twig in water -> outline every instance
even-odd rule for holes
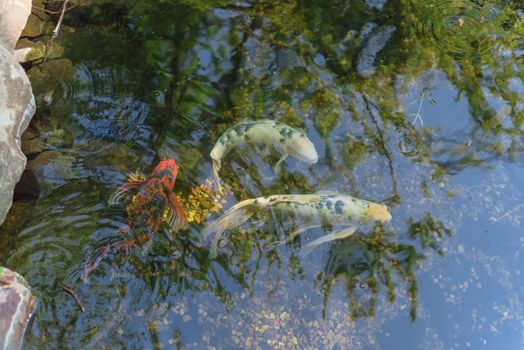
[[[428,129],[431,134],[435,135],[433,131],[429,128],[425,127],[421,113],[423,102],[427,99],[430,103],[431,104],[436,104],[436,102],[431,95],[431,93],[428,88],[424,88],[422,93],[420,95],[420,99],[418,109],[416,113],[411,113],[406,115],[409,116],[414,116],[414,118],[411,123],[414,126],[419,119],[422,129]],[[412,103],[415,102],[414,100]]]
[[[58,35],[62,26],[62,24],[64,16],[69,0],[65,0],[62,6],[62,8],[58,23],[53,31],[53,35],[51,39],[52,40],[56,39],[56,38]]]
[[[53,34],[46,48],[43,61],[46,62],[49,51],[53,42],[58,36],[60,32],[62,25],[63,20],[67,7],[69,0],[65,0],[63,4],[62,3],[62,7],[59,19],[55,28],[53,31]]]
[[[390,199],[400,198],[397,185],[397,179],[393,164],[393,156],[387,147],[385,139],[384,134],[371,108],[372,105],[378,113],[381,109],[369,99],[366,94],[362,94],[363,99],[366,104],[366,109],[370,117],[377,130],[379,145],[382,149],[383,153],[387,160],[393,187],[393,194]]]
[[[85,308],[80,301],[77,296],[75,292],[70,288],[62,284],[60,284],[59,287],[63,289],[66,292],[71,295],[82,312],[86,311],[85,310]]]

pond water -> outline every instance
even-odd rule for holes
[[[524,109],[524,8],[519,1],[485,0],[246,1],[200,0],[149,1],[145,0],[107,1],[93,0],[67,11],[58,43],[65,48],[63,58],[28,67],[38,104],[38,111],[23,140],[29,168],[41,186],[38,200],[17,200],[9,223],[1,228],[0,263],[24,275],[39,299],[38,309],[25,341],[24,348],[147,349],[518,349],[524,348],[524,286],[521,275],[524,243],[524,168],[523,163]],[[300,247],[330,228],[308,230],[287,244],[279,244],[300,221],[286,214],[260,215],[236,230],[228,231],[215,260],[208,257],[209,246],[198,241],[205,222],[220,216],[219,204],[224,210],[243,200],[269,194],[300,194],[328,190],[386,204],[394,217],[389,223],[359,228],[353,236],[318,246],[306,259],[299,256]],[[168,234],[165,226],[145,245],[109,254],[85,281],[82,277],[87,258],[127,223],[125,208],[107,205],[109,196],[135,171],[149,174],[160,159],[173,158],[181,168],[174,190],[191,214],[191,228]],[[274,119],[305,130],[319,152],[319,162],[312,165],[288,158],[279,174],[272,171],[279,154],[262,155],[253,147],[240,147],[225,158],[220,174],[230,191],[214,202],[201,191],[213,176],[209,153],[221,133],[243,119]],[[59,285],[71,287],[85,307],[84,313]]]

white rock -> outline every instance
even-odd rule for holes
[[[36,300],[31,291],[26,281],[21,276],[14,272],[0,266],[0,349],[5,350],[16,350],[22,347],[23,334],[32,315],[36,305]]]
[[[26,48],[23,48],[15,50],[14,53],[15,58],[18,62],[23,63],[28,61],[28,56],[32,50],[31,46]]]
[[[26,164],[26,158],[20,148],[21,135],[27,127],[35,111],[35,103],[30,82],[22,67],[18,63],[14,55],[14,49],[19,36],[23,29],[31,10],[31,0],[0,0],[0,225],[4,220],[7,212],[11,204],[14,187],[19,180]]]
[[[34,113],[35,109],[35,103],[30,83],[24,71],[15,58],[12,53],[0,45],[0,224],[4,221],[7,212],[11,204],[14,187],[19,180],[26,164],[26,158],[20,149],[21,145],[20,141],[21,137]]]
[[[11,51],[14,50],[16,44],[26,24],[28,18],[31,12],[32,0],[0,0],[0,41],[4,47]]]
[[[27,127],[35,111],[35,103],[30,82],[25,72],[14,56],[14,49],[31,11],[31,0],[0,0],[0,225],[4,220],[7,212],[11,205],[14,187],[19,180],[26,164],[26,158],[21,150],[21,136]],[[26,282],[19,275],[4,268],[0,267],[0,349],[7,350],[16,350],[21,348],[24,331],[35,307],[35,301]]]

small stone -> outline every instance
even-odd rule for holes
[[[21,1],[17,0],[2,0],[0,3],[0,13],[9,15],[2,15],[0,18],[0,46],[4,47],[9,50],[13,50],[24,28],[31,13],[32,5],[31,0],[25,0]],[[7,9],[16,9],[16,11],[10,11]],[[0,62],[3,62],[3,59]]]
[[[282,312],[280,315],[280,319],[281,321],[285,321],[289,319],[290,318],[290,314],[286,312]]]
[[[21,343],[25,329],[36,305],[36,300],[32,294],[26,281],[19,274],[2,267],[0,269],[0,349],[20,349]]]

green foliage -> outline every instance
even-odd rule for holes
[[[424,248],[420,249],[410,244],[398,243],[396,235],[392,232],[377,226],[371,235],[361,235],[344,241],[333,247],[323,273],[318,274],[316,281],[321,285],[324,295],[324,309],[328,305],[331,289],[337,280],[344,280],[348,300],[350,300],[348,313],[353,318],[366,317],[375,315],[379,293],[383,290],[388,300],[392,303],[396,302],[398,292],[402,285],[406,285],[407,295],[411,304],[410,314],[413,321],[416,317],[417,303],[417,290],[416,269],[419,263],[425,257]],[[369,289],[366,298],[358,297],[359,289]]]
[[[408,218],[408,227],[409,225],[408,233],[409,237],[414,240],[418,240],[424,250],[426,248],[431,248],[438,252],[442,257],[444,253],[440,247],[441,242],[447,237],[451,237],[451,230],[445,227],[442,222],[436,221],[428,212],[424,217],[417,222],[414,222],[412,218]]]

